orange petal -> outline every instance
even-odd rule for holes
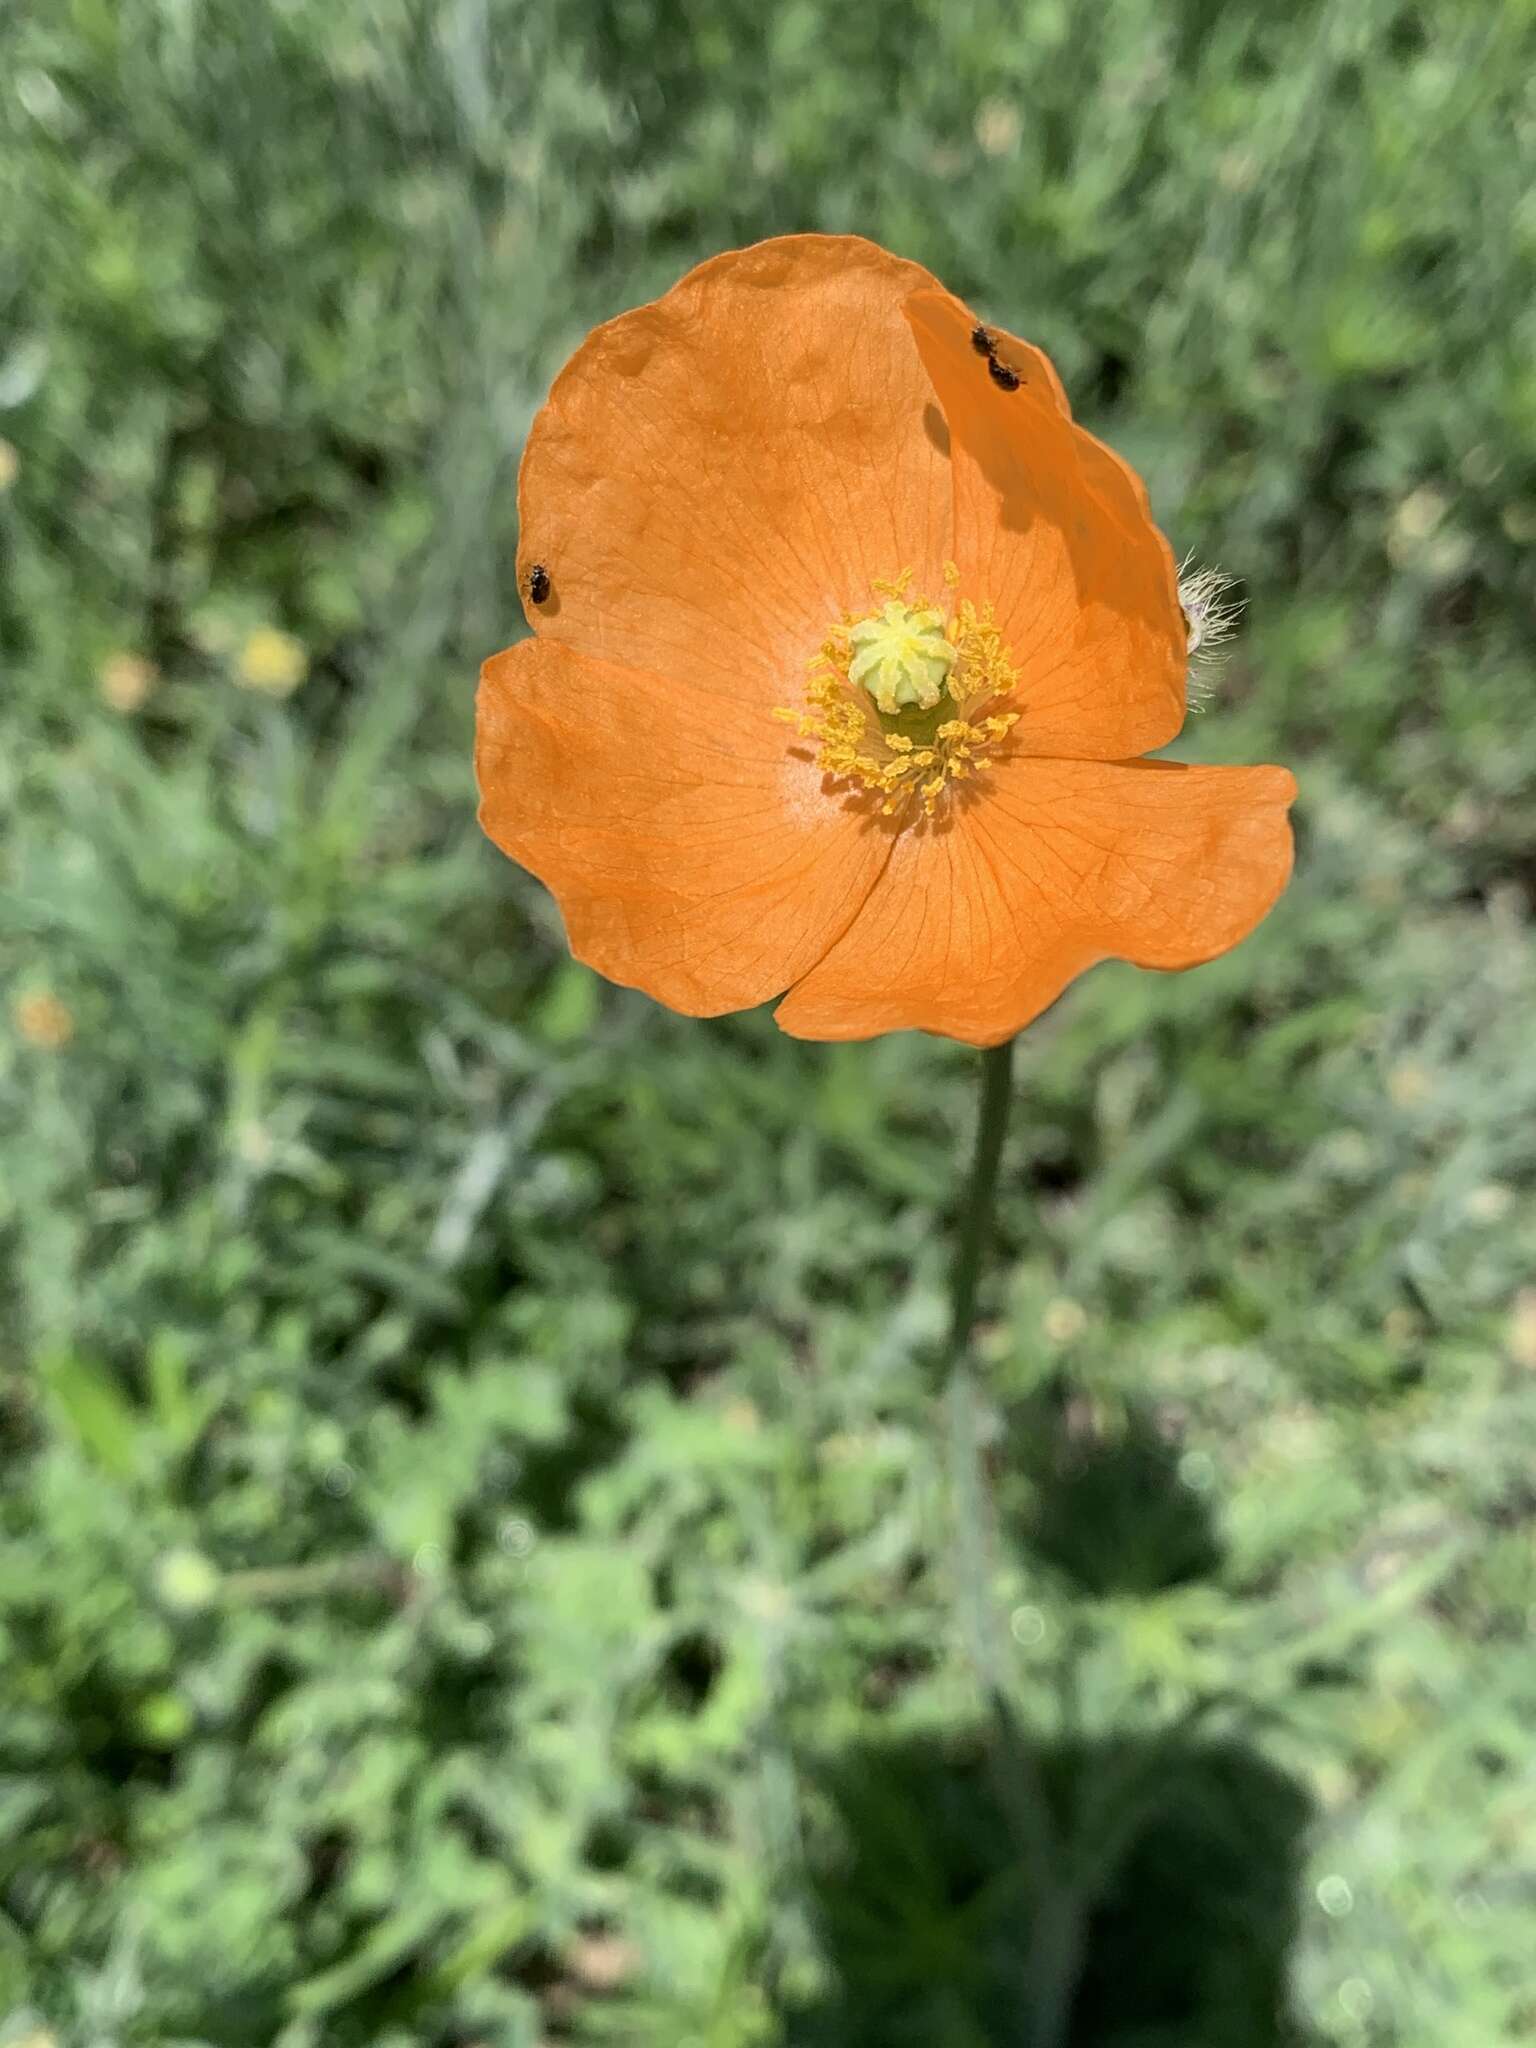
[[[927,272],[858,238],[803,235],[771,240],[706,261],[658,300],[595,329],[561,373],[532,427],[519,478],[521,589],[536,562],[548,570],[550,596],[528,610],[538,634],[589,655],[691,680],[740,701],[799,703],[805,665],[843,611],[867,609],[872,581],[912,567],[919,587],[937,593],[950,547],[951,495],[946,428],[900,309],[909,293],[934,282]]]
[[[477,705],[476,767],[483,828],[498,846],[544,881],[561,905],[573,954],[614,981],[637,987],[686,1015],[715,1015],[753,1005],[784,990],[820,958],[853,919],[887,856],[890,840],[868,819],[825,797],[808,749],[763,711],[729,707],[704,687],[591,660],[542,639],[525,641],[485,663]]]
[[[989,776],[937,829],[904,833],[854,923],[777,1008],[777,1022],[792,1035],[818,1039],[862,1038],[897,1029],[917,1028],[986,1046],[1006,1039],[1046,1008],[1076,974],[1107,956],[1162,969],[1188,968],[1230,949],[1261,920],[1286,884],[1293,854],[1286,808],[1295,796],[1294,778],[1280,767],[1192,767],[1163,762],[1081,763],[1014,756]]]
[[[995,329],[999,357],[1020,376],[1018,389],[1002,390],[970,342],[971,317],[947,292],[926,289],[911,296],[904,309],[953,436],[955,552],[964,595],[991,602],[1019,674],[1017,743],[1027,752],[1072,759],[1122,760],[1162,746],[1177,734],[1184,719],[1187,634],[1178,602],[1176,569],[1168,544],[1153,523],[1143,484],[1117,455],[1073,423],[1058,377],[1042,352]]]

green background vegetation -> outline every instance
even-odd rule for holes
[[[1532,542],[1536,537],[1536,17],[1530,4],[1217,6],[1213,1],[799,0],[24,0],[0,13],[0,813],[3,1329],[0,1344],[0,2043],[124,2044],[938,2048],[1493,2048],[1536,2039],[1536,1312]],[[583,332],[720,246],[809,226],[869,232],[1052,351],[1083,416],[1142,466],[1172,539],[1244,579],[1247,625],[1190,753],[1294,764],[1302,784],[1297,881],[1250,944],[1189,977],[1098,968],[1024,1038],[984,1334],[1012,1732],[988,1753],[958,1632],[932,1364],[975,1062],[936,1040],[826,1049],[782,1040],[765,1014],[689,1024],[572,966],[548,899],[477,836],[468,753],[477,662],[521,630],[512,570],[518,448],[550,377]],[[1020,1855],[1013,1809],[1029,1784],[1054,1821],[1049,1870]]]

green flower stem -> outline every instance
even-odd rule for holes
[[[1061,2048],[1081,1962],[1084,1916],[1074,1887],[1068,1879],[1035,1755],[1017,1728],[1007,1700],[1001,1625],[992,1597],[992,1520],[980,1433],[981,1407],[971,1346],[980,1273],[992,1241],[997,1182],[1011,1101],[1013,1041],[983,1052],[979,1115],[971,1173],[951,1277],[951,1313],[944,1399],[956,1543],[956,1572],[968,1653],[987,1710],[989,1764],[998,1798],[1006,1813],[1030,1887],[1032,1925],[1024,1962],[1021,2048]]]
[[[996,1621],[990,1598],[990,1545],[986,1479],[980,1444],[978,1392],[970,1353],[980,1272],[992,1238],[998,1174],[1010,1107],[1013,1040],[982,1053],[981,1097],[971,1175],[951,1274],[949,1339],[945,1356],[946,1373],[945,1402],[951,1487],[956,1519],[957,1573],[970,1659],[990,1708],[1002,1699],[1002,1680]]]
[[[951,1318],[948,1359],[951,1368],[966,1356],[973,1325],[980,1268],[991,1241],[998,1172],[1011,1103],[1013,1039],[982,1053],[982,1091],[972,1172],[951,1281]]]

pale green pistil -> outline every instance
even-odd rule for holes
[[[910,708],[929,710],[939,703],[957,652],[945,635],[943,614],[935,608],[913,608],[893,598],[876,614],[850,627],[848,636],[853,652],[847,673],[850,681],[867,691],[881,713],[889,715]]]

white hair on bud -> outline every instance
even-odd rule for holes
[[[1218,567],[1195,567],[1192,553],[1178,567],[1178,599],[1186,622],[1188,669],[1186,686],[1191,709],[1200,710],[1210,698],[1224,655],[1218,650],[1231,639],[1243,605],[1228,598],[1235,581]]]

